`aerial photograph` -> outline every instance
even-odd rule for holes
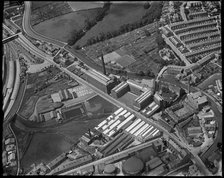
[[[219,1],[4,1],[3,8],[2,35],[2,95],[3,99],[2,114],[2,176],[46,175],[117,176],[222,176],[222,74],[221,29],[221,0]]]

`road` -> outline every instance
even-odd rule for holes
[[[120,152],[114,154],[110,156],[108,156],[104,158],[97,160],[87,164],[74,169],[69,171],[64,172],[64,173],[58,175],[71,175],[77,171],[90,166],[95,166],[101,164],[101,163],[108,164],[115,161],[120,159],[123,158],[127,157],[128,155],[134,152],[141,150],[150,146],[152,142],[159,139],[161,137],[154,139],[148,142],[138,145],[134,147],[129,148]]]
[[[54,44],[59,47],[62,47],[68,43],[65,43],[58,40],[53,39],[40,34],[34,31],[30,23],[31,11],[31,3],[30,1],[26,1],[24,2],[25,6],[23,17],[23,21],[22,24],[24,32],[28,35],[34,38],[39,40],[46,41],[47,38],[47,41],[53,44]]]
[[[48,55],[44,54],[46,55],[41,54],[44,53],[41,51],[39,55],[41,56],[57,67],[62,71],[63,71],[79,82],[93,89],[94,91],[105,99],[114,104],[120,107],[122,107],[133,113],[139,118],[140,118],[146,122],[156,127],[163,132],[168,135],[182,147],[185,148],[193,155],[194,159],[202,173],[206,175],[211,175],[211,174],[207,169],[204,164],[199,157],[192,152],[191,148],[188,148],[188,146],[180,141],[178,137],[172,134],[167,131],[162,127],[156,123],[155,123],[139,113],[132,109],[126,106],[125,104],[118,101],[102,91],[74,74],[67,69],[61,67],[52,60],[52,56],[51,59]],[[23,21],[23,25],[24,31],[34,38],[39,39],[46,41],[47,38],[51,43],[58,45],[58,41],[52,40],[36,33],[36,32],[31,33],[32,29],[29,23],[30,7],[30,2],[25,2],[25,9]],[[38,50],[35,46],[30,47],[26,40],[22,39],[22,44],[30,51],[36,53],[38,53],[39,49]],[[79,58],[83,56],[78,56],[74,55]],[[61,45],[61,47],[65,47],[62,44]],[[83,61],[82,60],[83,58],[79,60]],[[21,40],[20,37],[19,40]]]

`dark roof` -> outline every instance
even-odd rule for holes
[[[143,162],[139,159],[135,157],[132,157],[130,158],[124,162],[123,167],[124,172],[128,174],[137,174],[141,172],[144,167],[144,166]]]
[[[113,164],[109,164],[107,165],[106,165],[104,169],[104,173],[109,174],[111,174],[115,172],[116,168]]]

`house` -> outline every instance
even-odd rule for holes
[[[14,161],[16,156],[14,151],[13,153],[12,151],[12,153],[8,155],[8,161],[10,162]]]
[[[10,144],[15,143],[15,138],[9,138],[5,140],[5,145],[6,145]]]

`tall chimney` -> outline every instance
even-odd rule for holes
[[[103,69],[103,74],[106,75],[106,70],[104,61],[103,54],[101,54],[101,57]]]

